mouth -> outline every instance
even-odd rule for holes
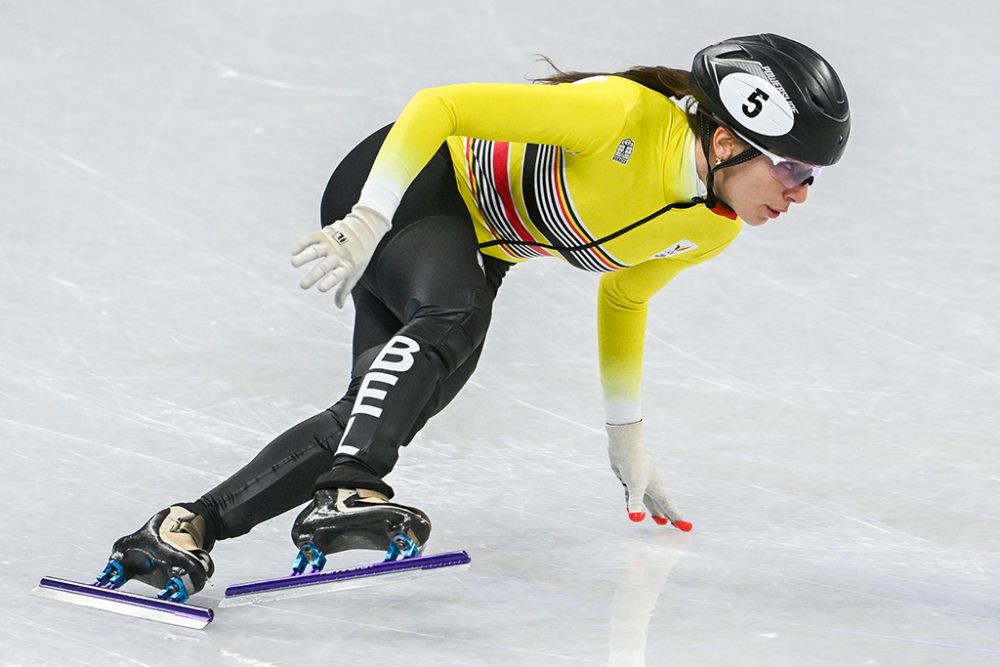
[[[769,206],[766,206],[768,212],[768,216],[770,219],[774,219],[778,217],[782,213],[787,212],[787,209],[775,209]]]

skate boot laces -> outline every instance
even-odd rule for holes
[[[376,491],[365,489],[338,489],[335,505],[337,510],[343,512],[359,505],[366,505],[387,504],[389,501],[388,497],[381,493]]]
[[[159,527],[158,534],[164,542],[180,550],[188,553],[199,561],[210,577],[215,568],[211,558],[205,547],[206,523],[204,518],[182,507],[172,505],[168,514]]]
[[[204,518],[178,506],[172,506],[159,528],[159,536],[165,542],[181,550],[192,553],[204,550],[205,524]]]

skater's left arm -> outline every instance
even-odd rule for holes
[[[690,264],[677,257],[648,261],[621,271],[604,274],[600,282],[598,302],[598,330],[601,376],[606,408],[609,460],[613,470],[625,488],[628,516],[634,521],[644,520],[647,508],[656,523],[665,524],[669,521],[682,530],[690,530],[692,525],[683,519],[663,485],[643,441],[641,405],[641,376],[648,303],[652,296]]]

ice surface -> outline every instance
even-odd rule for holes
[[[998,195],[996,8],[987,3],[841,2],[397,2],[7,2],[0,3],[0,299],[0,665],[385,665],[1000,665],[1000,308],[1000,233],[991,207]],[[336,311],[329,296],[299,291],[289,247],[316,224],[319,198],[332,167],[360,137],[388,121],[419,87],[472,80],[513,81],[544,72],[532,54],[545,53],[565,68],[594,70],[657,62],[686,67],[696,49],[718,38],[766,30],[787,34],[815,46],[833,62],[847,84],[854,114],[852,140],[842,164],[825,172],[806,206],[761,229],[748,229],[725,255],[682,276],[653,302],[646,353],[645,404],[650,449],[695,532],[630,523],[605,453],[593,317],[596,276],[540,259],[513,270],[500,295],[485,356],[468,389],[407,448],[391,480],[401,497],[435,519],[434,551],[467,549],[474,561],[467,573],[231,610],[199,633],[28,597],[41,575],[82,578],[99,572],[113,540],[171,501],[194,498],[249,459],[271,436],[337,400],[348,372],[351,313]],[[287,514],[217,548],[216,586],[197,597],[215,606],[226,584],[284,574],[293,558]]]

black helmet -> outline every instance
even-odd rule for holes
[[[793,40],[772,34],[762,34],[728,39],[703,49],[696,54],[692,68],[692,89],[700,110],[757,146],[777,155],[817,166],[827,166],[838,162],[845,148],[850,130],[850,112],[846,93],[838,76],[830,64],[813,50]]]

